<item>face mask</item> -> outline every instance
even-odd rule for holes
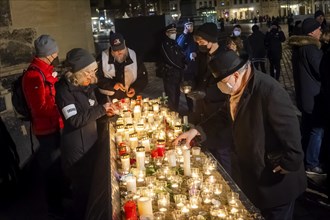
[[[236,30],[234,31],[233,32],[234,36],[240,36],[241,32],[242,31],[238,31]]]
[[[55,67],[59,65],[60,62],[59,61],[58,55],[57,57],[53,59],[53,61],[49,64]]]
[[[220,82],[219,84],[218,82],[218,87],[222,93],[230,95],[231,94],[232,94],[234,86],[236,85],[234,84],[235,85],[231,85],[229,82],[225,83]]]
[[[169,37],[170,39],[175,40],[176,38],[176,34],[170,34]]]
[[[206,46],[208,45],[199,45],[198,48],[200,52],[205,53],[207,53],[211,50]]]

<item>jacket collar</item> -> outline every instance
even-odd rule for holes
[[[313,37],[305,35],[294,35],[290,37],[288,41],[288,44],[293,47],[300,47],[310,45],[314,45],[318,47],[319,49],[321,48],[321,44],[319,40]]]
[[[44,74],[46,78],[53,73],[54,69],[54,67],[52,65],[48,64],[39,58],[38,57],[34,57],[34,58],[30,65],[35,66],[41,70]]]

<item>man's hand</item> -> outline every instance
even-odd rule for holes
[[[195,129],[191,129],[188,131],[183,133],[176,138],[173,142],[174,145],[176,145],[183,139],[187,140],[186,141],[186,146],[189,147],[190,147],[190,143],[193,138],[200,133]]]
[[[125,94],[130,98],[132,98],[135,94],[135,90],[133,88],[129,88],[128,92]]]
[[[119,89],[124,92],[126,91],[124,85],[121,83],[116,83],[114,87],[114,90],[119,90]]]
[[[279,172],[281,174],[287,174],[291,172],[284,169],[283,169],[280,165],[278,166],[273,169],[273,173],[278,173]]]
[[[190,59],[191,61],[195,61],[195,59],[197,56],[198,55],[194,52],[193,52],[191,53],[190,54]]]

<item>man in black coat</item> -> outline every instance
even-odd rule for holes
[[[218,87],[222,92],[230,95],[229,105],[230,107],[230,114],[233,121],[232,127],[235,153],[237,157],[237,162],[240,168],[241,183],[239,185],[248,198],[260,209],[262,214],[266,220],[282,219],[288,220],[292,219],[295,200],[305,189],[307,184],[304,170],[303,161],[304,156],[300,141],[299,121],[295,113],[294,107],[288,94],[279,83],[267,75],[253,69],[251,65],[247,59],[242,59],[234,51],[228,51],[213,59],[210,63],[210,67],[215,78],[216,78]],[[178,137],[175,142],[184,139],[189,143],[193,137],[199,134],[203,134],[202,128],[198,127],[196,129],[192,129]]]
[[[302,113],[301,125],[302,129],[302,139],[303,149],[306,150],[306,171],[312,174],[322,174],[323,172],[318,159],[324,131],[322,127],[313,115],[314,107],[314,99],[320,93],[321,79],[319,70],[320,68],[320,64],[323,54],[321,47],[320,41],[319,41],[321,33],[320,25],[314,18],[306,18],[302,24],[302,31],[304,35],[300,36],[291,36],[288,43],[293,48],[292,53],[292,62],[294,82],[296,94],[297,106]]]
[[[268,57],[270,64],[270,75],[276,79],[277,80],[279,80],[280,74],[280,61],[282,57],[282,44],[286,39],[284,34],[277,22],[273,22],[271,26],[269,31],[266,33],[265,42],[264,42],[268,52]]]
[[[249,56],[251,59],[255,68],[265,73],[266,73],[265,63],[266,59],[266,50],[265,46],[262,42],[266,41],[265,40],[265,34],[260,31],[258,25],[253,25],[252,28],[253,33],[248,37],[248,50]]]

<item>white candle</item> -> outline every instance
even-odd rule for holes
[[[143,137],[141,142],[142,146],[146,147],[145,148],[145,151],[148,152],[150,152],[150,139],[147,137]]]
[[[127,191],[132,191],[130,192],[136,193],[137,188],[136,185],[136,177],[134,176],[131,176],[127,177],[126,183],[127,187]]]
[[[190,157],[190,150],[188,149],[183,151],[184,161],[184,167],[183,165],[184,171],[184,175],[187,176],[191,176],[191,172]]]
[[[146,216],[151,216],[153,215],[152,204],[152,200],[150,198],[146,197],[140,197],[138,200],[138,210],[140,217],[141,215]]]
[[[141,146],[142,147],[137,147],[136,150],[136,161],[137,169],[140,170],[144,170],[145,168],[145,148]]]
[[[130,148],[134,150],[135,149],[138,147],[138,140],[137,133],[132,133],[129,135],[130,147]]]
[[[130,168],[130,159],[129,154],[125,154],[121,156],[121,160],[122,168],[124,172],[129,172]]]
[[[136,107],[135,105],[133,111],[134,121],[136,121],[136,122],[140,120],[141,116],[141,106],[140,105],[136,105]]]
[[[170,167],[176,167],[176,157],[175,152],[174,150],[171,150],[167,151],[167,159]]]
[[[159,105],[160,104],[157,103],[153,104],[153,111],[156,113],[160,112],[159,111]]]

